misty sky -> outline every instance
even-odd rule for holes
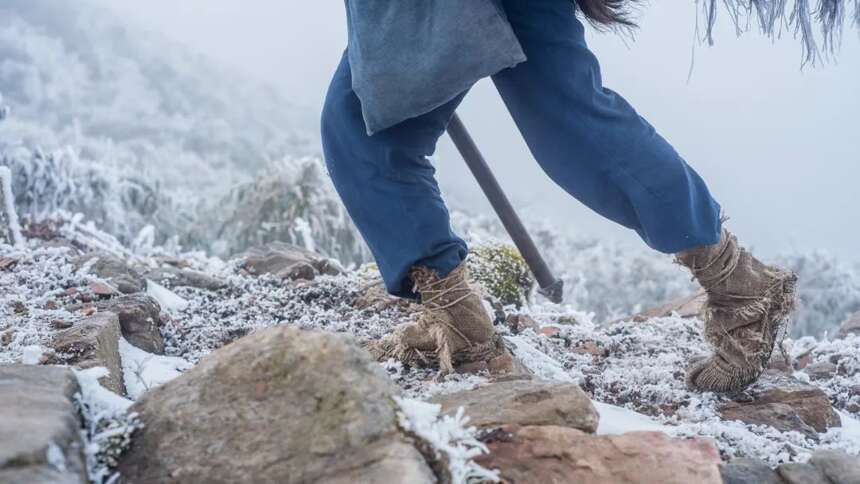
[[[635,42],[614,35],[590,32],[588,41],[602,63],[605,85],[624,95],[706,179],[732,220],[729,226],[748,243],[768,254],[790,249],[826,249],[842,257],[859,260],[860,232],[860,39],[856,30],[847,31],[837,63],[800,71],[800,46],[789,36],[774,43],[751,32],[737,40],[724,12],[714,48],[694,43],[695,3],[689,2],[657,2],[643,9]],[[149,29],[162,33],[214,59],[282,89],[296,103],[318,112],[330,76],[345,45],[345,21],[341,0],[306,2],[275,0],[148,0],[97,0]],[[484,81],[469,94],[460,111],[509,194],[524,215],[546,217],[588,236],[601,236],[638,243],[635,237],[582,207],[550,182],[533,160],[489,82]],[[488,210],[474,181],[470,178],[449,141],[444,138],[438,152],[439,178],[450,200]],[[690,83],[686,81],[695,45],[695,66]]]

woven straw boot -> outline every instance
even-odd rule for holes
[[[717,245],[694,248],[677,255],[677,262],[689,268],[695,278],[707,292],[707,303],[705,308],[704,337],[712,345],[714,352],[711,356],[693,361],[687,372],[687,384],[691,389],[726,393],[739,392],[757,380],[766,368],[771,355],[780,338],[785,334],[788,318],[794,307],[797,276],[792,272],[764,264],[738,245],[737,238],[724,228],[720,240]]]
[[[440,278],[433,270],[423,267],[414,267],[410,274],[422,299],[423,311],[418,321],[400,327],[392,334],[373,344],[369,348],[376,358],[381,360],[393,357],[408,364],[423,366],[438,366],[442,375],[453,372],[456,365],[489,361],[506,354],[502,338],[497,334],[478,294],[469,284],[466,267],[463,263],[444,278]]]

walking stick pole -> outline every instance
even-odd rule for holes
[[[561,303],[563,295],[563,281],[554,277],[550,270],[521,221],[475,143],[457,114],[455,113],[448,126],[447,131],[496,213],[535,277],[540,287],[540,292],[552,302]]]

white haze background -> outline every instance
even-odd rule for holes
[[[732,219],[731,227],[758,251],[770,255],[789,250],[827,250],[842,259],[860,260],[857,250],[860,233],[860,121],[860,43],[856,29],[848,30],[836,61],[813,68],[800,69],[800,45],[789,35],[774,43],[752,32],[737,39],[726,13],[722,10],[714,48],[694,43],[695,1],[651,3],[641,7],[640,26],[633,41],[611,34],[589,32],[589,43],[602,63],[605,84],[625,96],[704,177]],[[307,109],[310,118],[318,114],[329,78],[345,45],[345,18],[341,1],[217,0],[151,1],[99,0],[103,4],[149,29],[168,36],[208,56],[280,89],[290,101]],[[554,185],[537,167],[489,82],[481,83],[469,94],[460,111],[512,199],[525,215],[547,217],[586,236],[608,237],[639,245],[635,236],[590,212]],[[443,138],[438,154],[439,177],[450,202],[490,210],[448,140]],[[689,84],[687,78],[694,46],[695,66]]]

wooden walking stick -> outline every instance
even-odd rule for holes
[[[501,221],[503,225],[534,275],[540,288],[540,292],[552,302],[561,303],[563,296],[563,281],[554,277],[546,263],[489,167],[480,151],[466,129],[459,117],[455,112],[446,130]]]

